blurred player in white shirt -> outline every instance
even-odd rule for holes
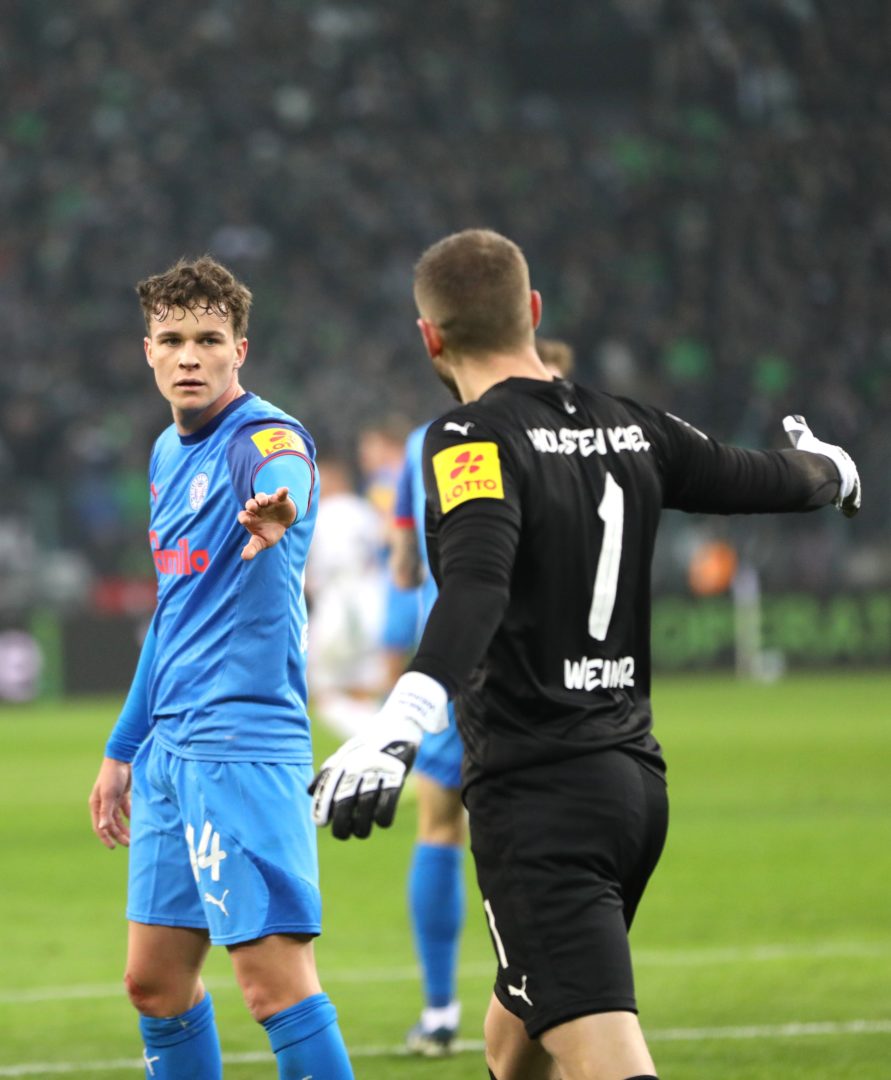
[[[307,561],[306,588],[311,604],[309,623],[308,680],[318,716],[338,733],[345,736],[354,734],[365,720],[374,713],[385,677],[379,641],[384,614],[385,577],[380,555],[385,540],[380,516],[366,499],[356,493],[347,463],[335,458],[321,458],[319,464],[321,487],[314,546]]]

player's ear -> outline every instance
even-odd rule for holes
[[[532,318],[532,322],[533,330],[537,329],[540,325],[542,314],[542,298],[539,290],[532,290],[530,296],[530,307]]]
[[[144,339],[144,349],[147,362],[149,366],[153,368],[154,366],[152,355],[152,343],[150,337],[146,336]]]
[[[432,359],[438,356],[443,352],[444,344],[439,329],[432,323],[422,318],[418,318],[417,323],[421,333],[428,354]]]
[[[246,357],[248,349],[248,340],[246,337],[242,337],[236,344],[236,359],[234,365],[236,370],[242,366]]]

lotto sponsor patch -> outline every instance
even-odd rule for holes
[[[498,445],[493,442],[474,442],[458,445],[439,452],[432,459],[442,513],[446,513],[467,501],[480,498],[505,499]]]
[[[268,457],[275,453],[287,450],[294,451],[305,455],[307,451],[305,444],[301,436],[291,429],[280,427],[271,427],[252,434],[251,439],[257,447],[263,457]]]

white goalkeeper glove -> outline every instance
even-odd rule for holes
[[[859,511],[861,504],[861,486],[857,467],[849,455],[841,447],[823,442],[815,437],[802,415],[789,415],[784,418],[783,425],[792,444],[798,450],[820,454],[830,459],[835,465],[839,474],[840,486],[838,495],[833,504],[847,517],[852,517]]]
[[[400,794],[424,732],[435,733],[444,730],[448,723],[446,691],[439,682],[419,672],[409,672],[400,677],[378,714],[369,722],[363,731],[346,742],[324,762],[309,788],[313,797],[312,818],[319,828],[331,823],[333,835],[340,839],[369,836],[373,823],[386,828],[392,823]]]

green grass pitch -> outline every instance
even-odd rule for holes
[[[663,1080],[838,1080],[887,1080],[891,1075],[891,675],[797,675],[772,686],[739,683],[725,677],[656,679],[656,728],[668,758],[672,817],[668,846],[642,906],[632,939],[642,1020]],[[125,852],[102,849],[89,830],[86,801],[116,704],[110,700],[0,708],[0,1077],[71,1077],[116,1080],[139,1077],[141,1049],[133,1014],[123,995]],[[481,1023],[494,971],[494,961],[468,859],[468,921],[462,949],[463,1051],[444,1061],[417,1061],[397,1052],[421,1005],[403,895],[414,821],[410,790],[390,831],[344,844],[323,836],[321,854],[326,933],[318,944],[319,971],[335,1003],[359,1078],[445,1080],[482,1077]],[[222,1034],[227,1079],[262,1080],[276,1076],[263,1031],[248,1018],[222,950],[214,950],[207,970]],[[317,732],[317,753],[326,754],[334,740]]]

